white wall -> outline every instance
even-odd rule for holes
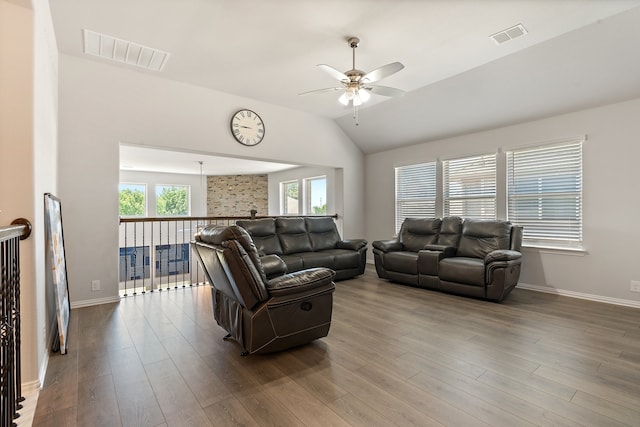
[[[30,238],[21,242],[21,297],[22,369],[23,391],[27,392],[40,386],[43,379],[48,354],[47,341],[53,330],[53,310],[47,307],[47,293],[51,289],[45,269],[44,192],[56,192],[57,106],[57,49],[50,14],[48,1],[42,0],[9,2],[0,0],[0,185],[0,225],[6,225],[18,217],[26,218],[32,223],[33,232]]]
[[[71,301],[104,300],[117,296],[118,200],[119,163],[118,150],[120,142],[206,153],[301,164],[312,164],[344,169],[344,201],[343,211],[345,234],[364,235],[364,225],[361,221],[364,203],[364,156],[333,121],[260,102],[161,78],[161,74],[142,72],[85,59],[60,55],[60,110],[59,191],[65,215],[65,237]],[[229,132],[229,121],[232,114],[239,108],[250,108],[262,116],[268,131],[262,143],[254,147],[245,147],[234,141]],[[101,280],[102,292],[90,292],[91,279]]]
[[[524,255],[520,283],[580,294],[584,296],[600,296],[603,300],[614,299],[639,303],[640,294],[630,292],[630,280],[640,280],[640,222],[638,218],[640,199],[637,195],[638,172],[640,121],[640,98],[630,101],[503,128],[372,154],[366,156],[366,234],[369,241],[391,238],[394,233],[394,166],[403,165],[475,153],[494,152],[500,147],[510,147],[587,134],[587,139],[583,148],[584,166],[583,241],[588,254],[579,256],[526,249]]]

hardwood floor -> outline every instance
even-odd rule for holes
[[[213,320],[209,286],[204,286],[127,297],[119,303],[76,309],[71,312],[68,355],[52,354],[34,418],[34,426],[322,426],[431,426],[514,426],[537,425],[640,426],[640,310],[517,289],[500,305],[380,281],[371,269],[363,277],[337,283],[330,336],[308,345],[277,354],[241,357],[238,344],[221,340],[225,333]]]

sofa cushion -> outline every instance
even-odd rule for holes
[[[442,218],[442,223],[440,228],[440,232],[438,238],[438,244],[441,245],[451,247],[457,247],[461,236],[461,232],[463,220],[461,217],[453,216]]]
[[[289,254],[313,251],[312,246],[307,232],[305,220],[304,218],[278,218],[275,220],[277,232],[284,254]]]
[[[437,243],[438,235],[441,223],[441,218],[408,218],[404,220],[398,238],[403,245],[405,250],[408,251],[416,252],[422,249],[427,245]]]
[[[485,286],[485,268],[483,260],[477,258],[459,257],[453,257],[451,258],[446,258],[440,261],[438,273],[440,280],[477,286]]]
[[[358,252],[346,249],[330,249],[322,252],[330,255],[334,258],[332,266],[330,268],[337,270],[357,268],[360,266],[361,257]]]
[[[503,249],[509,249],[510,239],[511,223],[506,221],[490,220],[466,219],[463,224],[462,229],[462,234],[457,252],[457,256],[464,257],[480,258],[484,259],[486,255],[494,250]]]
[[[303,258],[298,254],[292,254],[290,255],[280,255],[280,257],[286,264],[288,272],[298,271],[304,269]]]
[[[278,237],[276,233],[276,224],[274,218],[263,218],[265,219],[247,220],[240,220],[236,222],[237,225],[247,230],[251,236],[260,254],[274,254],[279,255],[283,253],[283,251]]]
[[[340,239],[335,223],[333,219],[324,217],[320,218],[309,218],[305,218],[306,227],[313,250],[318,251],[335,248]]]
[[[303,265],[305,269],[319,267],[325,267],[333,269],[334,259],[334,255],[327,253],[329,251],[322,251],[320,252],[310,252],[297,254],[302,258]]]
[[[418,252],[399,251],[385,254],[384,262],[386,270],[418,275]]]

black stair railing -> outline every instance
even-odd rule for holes
[[[21,390],[21,376],[20,349],[21,345],[20,318],[20,270],[19,241],[27,238],[31,232],[31,225],[26,219],[16,219],[11,226],[0,227],[0,384],[0,427],[15,426],[14,420],[19,416],[18,410],[22,408],[21,403],[24,399]]]

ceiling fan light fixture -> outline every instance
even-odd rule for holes
[[[361,101],[363,103],[367,102],[370,98],[371,97],[367,89],[361,89],[357,91],[357,94]]]
[[[349,100],[347,96],[347,91],[340,96],[338,100],[342,105],[346,106],[349,104]]]

